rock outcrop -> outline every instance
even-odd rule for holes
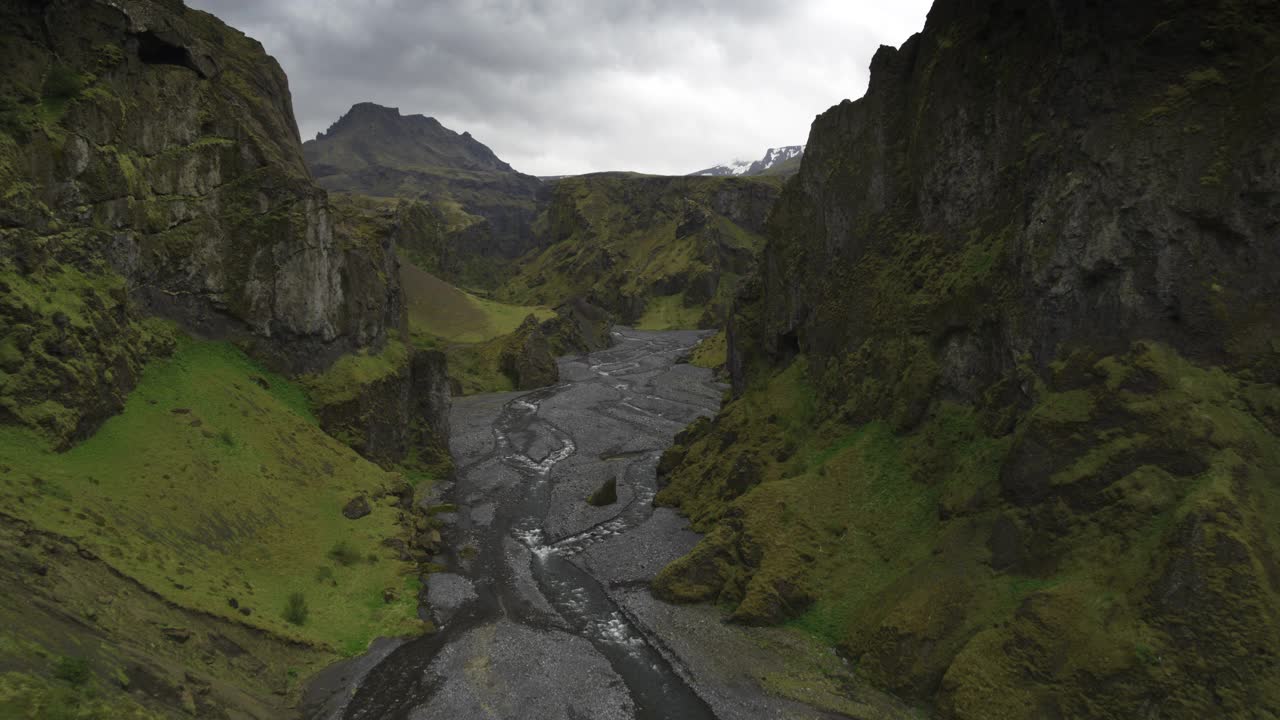
[[[694,552],[660,574],[656,589],[667,598],[727,603],[741,622],[796,621],[844,647],[867,677],[955,718],[1128,717],[1250,717],[1280,712],[1275,650],[1280,644],[1280,530],[1273,479],[1279,470],[1280,256],[1273,241],[1280,222],[1279,8],[1273,3],[1106,4],[937,0],[923,33],[874,55],[866,97],[834,107],[815,120],[803,162],[772,214],[759,276],[746,284],[728,324],[730,369],[737,399],[663,460],[669,483],[657,500],[681,507],[708,536]]]
[[[493,341],[498,347],[499,370],[509,378],[516,389],[530,389],[548,386],[559,382],[558,357],[566,355],[592,352],[608,348],[612,343],[613,315],[581,298],[573,298],[556,308],[556,316],[540,322],[534,315],[529,315],[514,332]]]
[[[615,173],[604,173],[560,179],[553,184],[550,198],[534,226],[544,250],[526,260],[498,296],[516,302],[556,305],[580,296],[616,315],[625,324],[711,327],[722,322],[739,277],[751,271],[761,244],[765,220],[778,194],[778,178],[665,177]]]
[[[310,376],[306,379],[317,417],[325,431],[341,440],[365,457],[389,469],[399,465],[438,472],[451,466],[447,445],[451,399],[446,359],[441,351],[410,349],[397,341],[390,343],[380,355],[358,355],[345,357],[323,374]]]
[[[1,319],[5,328],[0,420],[37,426],[64,444],[85,436],[120,406],[146,358],[166,348],[165,332],[146,316],[169,318],[192,334],[237,340],[274,369],[294,373],[321,370],[346,352],[383,344],[404,325],[395,253],[380,237],[337,237],[325,193],[313,184],[302,158],[285,75],[257,43],[206,14],[170,3],[20,0],[3,8],[5,73],[0,79],[0,247]]]

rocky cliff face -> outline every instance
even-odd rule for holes
[[[37,426],[65,441],[86,435],[104,417],[118,410],[144,359],[164,346],[142,318],[148,314],[169,318],[195,334],[239,340],[275,368],[290,372],[317,370],[355,348],[380,344],[404,322],[394,255],[376,239],[336,236],[325,193],[313,185],[301,157],[286,78],[258,44],[207,15],[174,3],[23,0],[3,8],[5,73],[0,82],[0,174],[5,190],[0,207],[0,279],[6,287],[0,311],[6,331],[3,419]]]
[[[495,339],[492,343],[497,346],[497,360],[500,371],[510,379],[514,388],[522,390],[550,386],[560,381],[557,358],[566,355],[592,352],[608,348],[612,343],[611,333],[614,321],[612,315],[582,298],[573,298],[556,308],[556,316],[540,322],[537,317],[530,315],[511,334]]]
[[[621,173],[606,173],[566,178],[555,183],[548,202],[534,227],[546,249],[523,263],[516,276],[500,291],[499,296],[512,301],[558,305],[574,297],[583,297],[617,315],[623,323],[653,326],[715,326],[723,317],[739,277],[750,272],[762,242],[763,223],[778,193],[779,181],[767,179],[644,176]]]
[[[317,416],[324,431],[341,439],[363,456],[388,468],[400,467],[443,474],[451,466],[447,443],[449,431],[450,386],[445,355],[440,351],[409,349],[399,342],[389,344],[380,356],[356,356],[343,359],[326,373],[308,378]]]
[[[1139,5],[938,0],[921,35],[875,54],[867,96],[836,106],[815,120],[800,173],[786,188],[773,214],[758,279],[748,284],[729,323],[729,364],[738,398],[714,423],[689,434],[662,465],[670,483],[658,500],[682,507],[709,536],[692,555],[663,572],[658,589],[671,598],[727,601],[744,622],[796,620],[858,656],[860,671],[882,684],[936,705],[942,717],[1247,717],[1280,709],[1274,647],[1280,647],[1280,525],[1276,524],[1278,462],[1280,258],[1272,242],[1280,225],[1280,75],[1274,72],[1280,12],[1275,3],[1154,3]]]

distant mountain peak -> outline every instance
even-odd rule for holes
[[[751,176],[767,174],[792,174],[799,168],[799,159],[803,156],[805,145],[793,145],[773,148],[768,148],[763,157],[757,160],[746,160],[736,159],[690,174],[702,176]]]
[[[319,175],[325,175],[336,169],[355,170],[365,166],[383,166],[406,170],[441,167],[478,171],[516,172],[511,166],[499,159],[490,149],[467,132],[458,133],[446,127],[436,118],[420,114],[402,115],[399,108],[383,106],[372,102],[361,102],[355,104],[325,131],[303,145],[309,163],[322,166]],[[329,152],[330,148],[340,149],[337,153]],[[345,145],[350,152],[340,151]]]

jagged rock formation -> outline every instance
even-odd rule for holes
[[[160,349],[143,318],[154,313],[201,335],[237,339],[276,369],[292,372],[319,370],[344,353],[383,342],[403,324],[395,257],[375,238],[336,237],[324,192],[313,185],[301,157],[285,76],[258,44],[204,14],[149,2],[28,2],[6,4],[3,52],[7,69],[0,81],[0,176],[5,184],[0,269],[6,288],[0,312],[7,330],[2,419],[38,426],[65,442],[87,435],[105,417],[117,411],[146,357]]]
[[[406,531],[406,479],[367,462],[318,427],[316,415],[336,434],[382,464],[429,464],[447,432],[448,388],[439,353],[405,351],[407,324],[393,234],[341,223],[304,164],[284,74],[258,43],[175,0],[15,0],[0,6],[0,455],[5,601],[0,705],[25,717],[218,715],[286,717],[297,684],[283,672],[310,672],[382,634],[420,631],[414,600],[397,592],[414,561],[386,554]],[[370,498],[370,513],[352,524],[340,511],[353,494]],[[384,599],[376,608],[328,612],[356,593]],[[64,652],[78,679],[67,686],[53,664]],[[379,563],[341,578],[344,567],[373,556]],[[302,378],[324,390],[311,399],[294,382]],[[357,399],[338,408],[331,400],[343,392]],[[317,580],[299,588],[298,573]],[[396,509],[377,500],[399,497]],[[301,591],[315,600],[308,612]]]
[[[769,148],[763,157],[755,161],[735,160],[698,171],[690,174],[696,176],[752,176],[771,175],[788,176],[798,172],[805,149],[804,145]]]
[[[322,427],[367,458],[389,468],[402,464],[428,469],[447,468],[450,462],[447,444],[449,428],[450,387],[445,356],[439,351],[406,348],[401,342],[393,342],[379,356],[345,358],[326,373],[310,379],[312,401]]]
[[[1280,590],[1277,473],[1280,469],[1280,259],[1273,242],[1280,220],[1279,6],[1249,2],[1105,4],[937,0],[923,33],[875,55],[866,97],[831,108],[815,121],[800,173],[787,185],[772,218],[758,279],[747,284],[729,323],[729,364],[737,397],[714,423],[693,430],[662,463],[668,484],[658,501],[681,507],[708,536],[694,552],[659,575],[658,591],[673,599],[727,602],[741,622],[793,621],[826,636],[857,658],[861,674],[954,718],[1133,717],[1257,717],[1280,713]]]
[[[582,297],[618,316],[623,323],[671,326],[713,326],[722,319],[739,277],[750,271],[762,241],[763,223],[778,193],[778,180],[760,179],[646,176],[622,173],[604,173],[566,178],[555,183],[548,203],[534,226],[547,249],[523,262],[516,275],[497,294],[508,301],[556,305],[574,297]]]
[[[597,351],[610,346],[613,318],[609,313],[581,298],[573,298],[556,308],[556,316],[541,322],[531,315],[511,334],[493,340],[498,349],[499,370],[509,378],[516,389],[532,389],[552,385],[559,381],[557,358],[564,355]]]
[[[424,268],[445,274],[452,279],[464,278],[475,284],[485,284],[496,265],[520,256],[536,245],[532,224],[543,182],[518,172],[466,132],[459,134],[442,126],[436,119],[419,115],[402,116],[397,108],[387,108],[369,102],[355,105],[329,129],[303,145],[305,157],[320,185],[331,190],[388,198],[395,197],[424,200],[435,208],[443,223],[447,241],[456,262]]]

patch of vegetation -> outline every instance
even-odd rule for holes
[[[508,392],[516,389],[512,378],[502,370],[501,359],[507,338],[503,337],[483,343],[472,345],[449,344],[445,350],[448,360],[450,377],[458,382],[463,395],[489,392]]]
[[[302,377],[302,381],[312,402],[320,406],[337,404],[355,399],[364,387],[392,377],[404,371],[408,362],[408,348],[399,340],[388,340],[381,352],[373,353],[366,349],[359,352],[344,355],[325,372]]]
[[[715,334],[701,341],[694,349],[691,355],[690,364],[695,366],[714,370],[723,368],[727,361],[727,336],[725,330],[720,330]]]
[[[15,672],[0,673],[0,717],[24,720],[158,720],[165,717],[147,708],[128,695],[119,693],[96,693],[92,687],[70,687],[63,683],[55,683],[34,675]]]
[[[410,263],[402,265],[402,277],[409,306],[411,330],[415,333],[438,339],[440,343],[475,344],[485,342],[512,332],[531,314],[541,320],[549,319],[556,314],[551,309],[541,306],[512,305],[483,298],[459,289]]]
[[[442,350],[447,356],[450,378],[456,381],[464,394],[515,390],[513,380],[503,367],[503,358],[512,343],[519,341],[516,332],[529,316],[541,321],[555,317],[555,312],[546,307],[511,305],[480,297],[462,290],[410,264],[403,267],[405,285],[410,305],[410,324],[414,345],[420,348]]]
[[[358,564],[362,558],[360,551],[354,547],[346,540],[341,540],[332,547],[328,553],[328,557],[343,566],[348,567]]]
[[[306,624],[309,615],[309,611],[306,599],[303,593],[299,592],[294,592],[289,595],[282,615],[286,621],[294,625],[300,626]]]
[[[55,664],[53,670],[53,676],[74,686],[83,686],[91,679],[91,670],[88,660],[82,657],[61,656]]]
[[[341,544],[361,560],[401,531],[393,514],[379,508],[356,524],[341,515],[345,502],[357,494],[380,495],[394,478],[322,432],[308,409],[306,397],[297,385],[258,366],[229,344],[182,340],[172,358],[150,362],[121,414],[106,421],[96,434],[65,452],[57,453],[31,431],[11,426],[0,428],[0,453],[10,471],[0,477],[0,496],[14,514],[38,528],[72,537],[107,563],[173,603],[319,646],[343,650],[362,647],[374,636],[414,631],[418,625],[413,597],[384,604],[381,590],[398,583],[409,565],[390,558],[377,563],[357,562],[337,568],[336,583],[312,589],[308,624],[300,627],[265,609],[285,607],[297,584],[299,569],[323,566],[329,559],[326,549]],[[227,605],[227,596],[239,598],[239,607],[260,609],[248,616]],[[236,434],[233,444],[221,440],[224,429]],[[59,493],[43,492],[50,485],[62,489]]]
[[[636,328],[643,330],[660,330],[693,329],[698,328],[700,319],[705,312],[705,307],[693,306],[686,306],[683,294],[663,296],[649,298],[645,305],[645,310],[636,323]]]

